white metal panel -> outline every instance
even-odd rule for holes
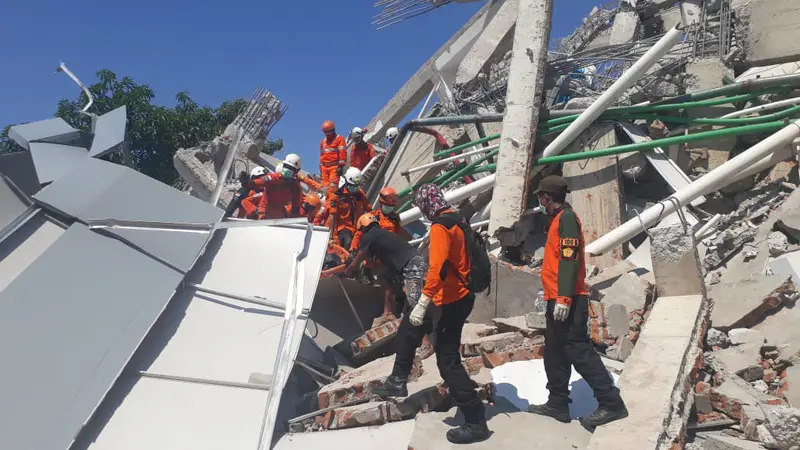
[[[42,254],[66,231],[59,226],[49,221],[41,214],[33,218],[19,229],[0,245],[0,291],[2,291],[21,273]]]
[[[130,450],[153,449],[188,450],[255,450],[258,443],[269,391],[138,377],[139,371],[212,380],[247,383],[253,373],[271,375],[275,365],[284,315],[281,311],[216,295],[201,293],[187,287],[178,292],[127,368],[126,373],[73,445],[72,450]],[[222,291],[265,298],[282,303],[286,303],[293,253],[302,250],[306,230],[282,227],[257,227],[219,230],[189,276],[199,285]],[[314,231],[311,237],[307,259],[303,297],[304,307],[311,307],[328,240],[328,231]],[[296,355],[305,330],[306,320],[301,318],[291,340],[292,358]],[[279,402],[282,393],[277,392],[272,396]]]
[[[255,450],[258,441],[261,419],[267,391],[213,386],[155,379],[142,378],[138,381],[97,438],[88,448],[95,450],[105,449],[112,450]]]

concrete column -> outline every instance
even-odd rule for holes
[[[650,230],[650,250],[658,297],[690,295],[702,295],[705,290],[700,262],[696,249],[693,233],[691,226],[684,229],[683,224],[679,223],[663,227],[657,227]]]
[[[618,11],[614,19],[614,23],[611,30],[611,34],[609,42],[610,45],[623,44],[633,42],[636,36],[640,21],[639,16],[636,10],[636,0],[623,0],[620,4]]]
[[[552,23],[553,0],[518,0],[518,16],[512,51],[506,101],[507,107],[503,123],[503,136],[500,143],[489,231],[500,239],[502,245],[516,245],[521,241],[512,230],[515,223],[525,209],[528,183],[534,149],[541,101],[543,97],[547,50]]]
[[[515,0],[507,0],[500,8],[461,62],[455,78],[455,83],[465,85],[473,81],[488,63],[497,58],[502,58],[507,51],[511,50],[511,43],[507,37],[510,33],[509,38],[513,38],[514,28],[517,19],[519,2]],[[509,45],[504,45],[507,41]]]
[[[563,175],[567,180],[571,190],[569,201],[581,219],[585,240],[589,243],[618,227],[624,217],[624,202],[621,195],[620,174],[616,154],[582,161],[567,162],[563,166]],[[575,140],[566,153],[581,152],[614,147],[618,144],[613,124],[603,124],[590,128]],[[586,262],[603,269],[613,266],[623,259],[622,245],[597,257],[589,258]]]

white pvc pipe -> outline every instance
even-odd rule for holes
[[[481,193],[493,188],[495,177],[495,173],[487,176],[460,188],[449,192],[445,194],[445,199],[452,204],[457,203],[465,199]],[[418,207],[414,207],[400,214],[400,219],[402,226],[419,219],[423,216]]]
[[[737,111],[727,114],[721,117],[722,119],[733,118],[738,117],[754,113],[778,108],[784,106],[794,105],[800,102],[800,97],[791,98],[783,100],[765,104]]]
[[[711,228],[716,226],[719,221],[721,220],[722,216],[721,214],[717,214],[708,220],[706,224],[701,227],[695,234],[694,236],[696,240],[700,240],[709,233],[708,232]]]
[[[546,157],[558,154],[562,151],[600,116],[608,108],[632,86],[647,73],[650,68],[662,57],[667,54],[680,39],[683,33],[679,23],[670,30],[632,66],[607,90],[587,109],[577,118],[545,148],[543,156]]]
[[[631,239],[643,231],[642,227],[649,227],[655,224],[658,220],[675,211],[676,207],[686,205],[704,193],[721,188],[731,183],[734,176],[771,153],[777,148],[787,145],[800,136],[800,120],[791,123],[782,129],[693,182],[677,191],[673,195],[644,211],[636,217],[630,220],[586,246],[585,252],[592,256],[601,255],[613,248]]]
[[[465,158],[465,157],[490,151],[497,149],[500,144],[496,144],[488,147],[481,147],[481,148],[463,153],[439,160],[409,169],[400,175],[406,175],[438,166],[445,165],[449,162]]]

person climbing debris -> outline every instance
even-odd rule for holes
[[[460,225],[461,218],[452,206],[447,203],[441,190],[435,184],[425,184],[418,189],[415,200],[422,214],[432,222],[430,230],[429,261],[425,284],[418,302],[408,315],[404,315],[396,337],[397,347],[393,371],[384,384],[372,390],[374,394],[384,397],[403,397],[408,395],[407,384],[412,367],[416,349],[421,343],[426,330],[433,328],[435,335],[434,347],[440,374],[465,418],[464,424],[447,432],[446,437],[450,443],[465,444],[486,440],[490,434],[486,421],[483,403],[477,395],[475,382],[470,378],[461,362],[460,348],[462,329],[475,304],[475,294],[469,290],[465,281],[470,279],[471,264],[465,234]],[[438,312],[440,316],[434,326],[432,315]],[[436,304],[432,311],[428,311],[430,303]]]
[[[332,121],[328,120],[322,123],[322,130],[325,136],[320,143],[320,173],[322,186],[326,189],[334,190],[338,184],[339,178],[342,175],[346,161],[346,142],[344,138],[336,133],[335,125]]]
[[[376,155],[374,148],[372,144],[364,140],[364,135],[365,131],[357,126],[351,130],[350,137],[352,143],[352,148],[350,152],[349,166],[357,168],[362,171]]]
[[[393,144],[399,133],[399,131],[397,127],[392,127],[387,130],[386,135],[385,135],[388,142],[389,146],[393,145]]]
[[[338,244],[345,250],[350,249],[352,241],[356,231],[356,221],[362,214],[372,211],[372,207],[367,200],[366,195],[360,188],[362,178],[360,169],[350,167],[339,181],[338,189],[327,194],[325,205],[321,213],[316,216],[315,223],[319,225],[323,224],[329,227]]]
[[[584,239],[581,222],[566,200],[569,189],[565,179],[556,175],[544,177],[534,192],[540,204],[551,218],[548,229],[541,275],[544,297],[546,304],[546,323],[544,360],[549,396],[547,403],[529,406],[529,412],[550,417],[567,424],[571,419],[569,408],[569,385],[572,365],[591,387],[599,405],[593,413],[580,419],[585,427],[591,428],[627,417],[628,411],[611,377],[594,348],[587,332],[588,308],[588,291],[585,281]]]
[[[380,224],[378,216],[373,212],[362,215],[357,222],[357,235],[361,237],[357,245],[351,252],[351,258],[347,261],[348,265],[345,274],[350,276],[361,267],[363,261],[374,260],[382,266],[382,273],[378,277],[385,292],[383,314],[380,323],[395,319],[394,313],[396,303],[393,288],[393,282],[400,283],[405,291],[406,300],[403,307],[403,314],[407,315],[416,304],[421,294],[427,267],[424,258],[401,236],[394,232],[384,229]],[[433,354],[433,348],[426,334],[422,339],[422,346],[418,349],[417,354],[421,359],[425,359]]]
[[[322,203],[320,198],[315,192],[310,192],[305,197],[300,206],[299,213],[299,217],[306,217],[309,223],[313,223],[315,218],[319,211]],[[292,217],[291,205],[285,205],[287,217]]]
[[[254,189],[260,189],[262,193],[258,204],[257,213],[258,219],[272,219],[303,216],[299,210],[304,197],[301,183],[306,184],[310,189],[315,191],[321,189],[321,185],[312,179],[300,174],[301,162],[300,157],[295,154],[288,154],[278,167],[278,172],[269,174],[263,177],[250,181],[249,186]]]
[[[236,212],[236,218],[242,218],[257,219],[257,206],[262,194],[261,189],[253,189],[249,186],[251,181],[264,177],[267,173],[265,167],[257,166],[251,170],[249,175],[243,171],[239,174],[240,188],[234,195],[226,210],[224,217],[228,218]]]

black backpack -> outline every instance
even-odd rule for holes
[[[456,213],[446,213],[436,218],[432,224],[440,224],[449,230],[453,225],[458,225],[464,233],[467,250],[471,264],[468,280],[460,279],[464,286],[473,293],[480,293],[491,289],[491,273],[492,265],[488,255],[486,239],[481,234],[474,231],[467,220]]]

